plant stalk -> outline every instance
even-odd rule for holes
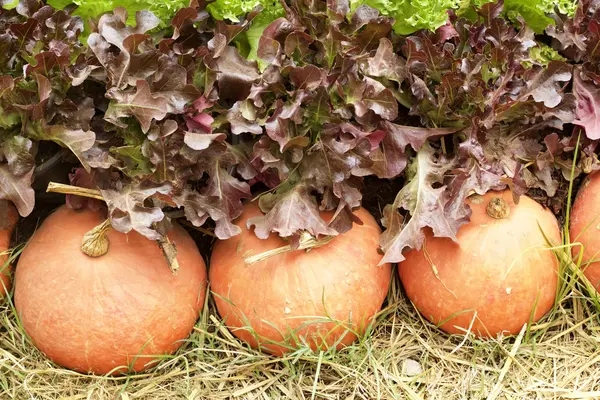
[[[294,249],[291,244],[270,250],[245,258],[245,263],[249,265],[265,260],[273,256],[296,250],[308,250],[324,246],[332,240],[335,236],[327,236],[319,240],[307,232],[302,232],[300,239],[300,243],[298,248]]]
[[[83,188],[75,186],[57,183],[55,182],[51,182],[48,184],[47,191],[49,193],[58,193],[74,195],[96,199],[100,200],[104,200],[104,199],[99,190],[93,189]]]

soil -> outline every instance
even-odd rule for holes
[[[381,226],[381,220],[383,216],[383,212],[385,205],[393,203],[397,194],[404,185],[404,179],[392,179],[394,180],[381,179],[371,176],[365,178],[362,204],[365,209],[369,211]]]

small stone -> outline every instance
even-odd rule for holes
[[[422,367],[420,363],[419,362],[409,358],[405,360],[404,365],[404,374],[409,376],[413,376],[418,375],[423,373]]]

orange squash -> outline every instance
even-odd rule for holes
[[[581,267],[586,277],[596,290],[600,290],[600,178],[600,174],[596,173],[592,173],[583,181],[582,185],[577,194],[571,213],[569,231],[570,239],[572,243],[580,243],[583,247],[583,258]],[[573,246],[572,250],[575,261],[579,258],[579,254],[581,250],[581,246]]]
[[[107,253],[99,257],[90,257],[82,252],[81,245],[84,234],[103,222],[104,218],[101,214],[90,210],[77,211],[63,206],[50,215],[36,232],[22,253],[15,272],[15,305],[23,326],[37,348],[59,365],[81,372],[101,374],[127,372],[129,367],[134,371],[141,371],[157,361],[158,356],[175,352],[192,331],[203,305],[206,291],[206,269],[205,264],[193,240],[185,230],[176,224],[168,237],[177,247],[180,270],[176,276],[171,272],[158,244],[133,231],[127,234],[111,230],[106,233],[110,244]]]
[[[6,202],[8,209],[8,226],[5,230],[0,230],[0,301],[8,295],[12,287],[12,282],[11,278],[12,272],[12,266],[8,264],[9,256],[8,252],[10,247],[11,234],[18,220],[18,212],[12,203]]]
[[[242,233],[227,240],[217,241],[211,256],[209,273],[211,285],[218,311],[224,322],[233,334],[253,347],[280,356],[306,342],[313,349],[340,348],[353,342],[364,330],[381,307],[387,293],[391,277],[391,265],[377,266],[383,256],[378,252],[380,229],[373,217],[364,208],[354,212],[363,222],[363,226],[355,224],[351,230],[334,238],[323,246],[305,250],[297,250],[275,255],[251,264],[245,262],[250,257],[285,246],[289,243],[273,234],[266,240],[259,239],[246,226],[247,219],[263,214],[255,203],[248,203],[236,224],[242,229]],[[331,218],[332,214],[323,212],[324,220]]]
[[[539,227],[554,245],[561,245],[561,236],[557,220],[551,212],[527,196],[521,196],[519,204],[515,205],[509,190],[501,192],[489,192],[483,196],[474,196],[468,199],[472,212],[471,221],[460,228],[457,235],[458,243],[446,238],[434,237],[431,231],[427,233],[423,247],[419,251],[411,250],[406,253],[406,260],[399,264],[399,274],[407,295],[423,316],[449,333],[464,333],[471,325],[471,332],[481,337],[495,337],[500,333],[516,335],[531,318],[536,322],[553,307],[557,289],[559,264],[555,255],[549,247]]]

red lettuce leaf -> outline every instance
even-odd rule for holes
[[[21,215],[26,216],[32,212],[35,200],[35,195],[34,191],[31,187],[33,171],[33,168],[27,172],[19,176],[15,175],[11,172],[6,164],[0,164],[0,199],[11,201],[15,206]]]
[[[585,80],[585,73],[581,68],[577,68],[574,73],[573,92],[577,101],[577,118],[572,122],[585,128],[585,133],[588,138],[594,140],[600,139],[600,82],[596,83],[592,80]]]
[[[123,233],[127,233],[133,230],[153,240],[159,240],[163,236],[154,229],[153,224],[160,222],[165,217],[161,208],[156,206],[149,207],[145,204],[147,199],[157,194],[168,195],[171,191],[172,187],[169,183],[156,184],[146,181],[142,181],[113,189],[101,189],[101,193],[108,207],[110,217],[113,228]]]
[[[276,232],[282,237],[289,237],[297,235],[299,231],[308,231],[312,236],[327,235],[335,235],[338,233],[328,225],[321,217],[316,201],[308,192],[308,188],[303,185],[296,185],[290,190],[284,193],[271,194],[269,193],[261,197],[260,202],[260,207],[266,215],[250,218],[247,222],[248,228],[254,227],[254,231],[259,238],[264,239],[268,238],[271,232]]]
[[[435,151],[427,144],[417,154],[410,167],[408,182],[397,195],[393,203],[386,206],[384,213],[384,224],[386,228],[381,238],[381,246],[385,254],[380,263],[393,262],[400,262],[404,260],[403,251],[407,248],[420,249],[424,239],[423,229],[430,228],[436,237],[446,237],[456,240],[456,234],[460,226],[468,220],[462,219],[456,220],[446,213],[446,207],[449,200],[447,187],[443,184],[445,175],[452,167],[452,160],[444,160],[436,159]],[[398,209],[407,210],[411,217],[407,222]]]
[[[94,70],[85,66],[89,59],[85,54],[85,47],[78,40],[83,27],[82,18],[70,16],[67,12],[55,10],[39,1],[20,1],[15,9],[1,11],[0,16],[0,135],[2,139],[0,146],[0,168],[2,172],[2,198],[13,202],[22,216],[27,216],[33,210],[35,198],[31,185],[35,178],[36,157],[41,143],[51,141],[70,150],[83,166],[89,169],[84,153],[94,145],[96,137],[90,126],[91,120],[95,113],[93,101],[89,94],[74,87],[82,82],[79,74],[75,74],[74,64],[81,70]],[[49,153],[44,146],[44,156],[49,160],[60,159]]]

